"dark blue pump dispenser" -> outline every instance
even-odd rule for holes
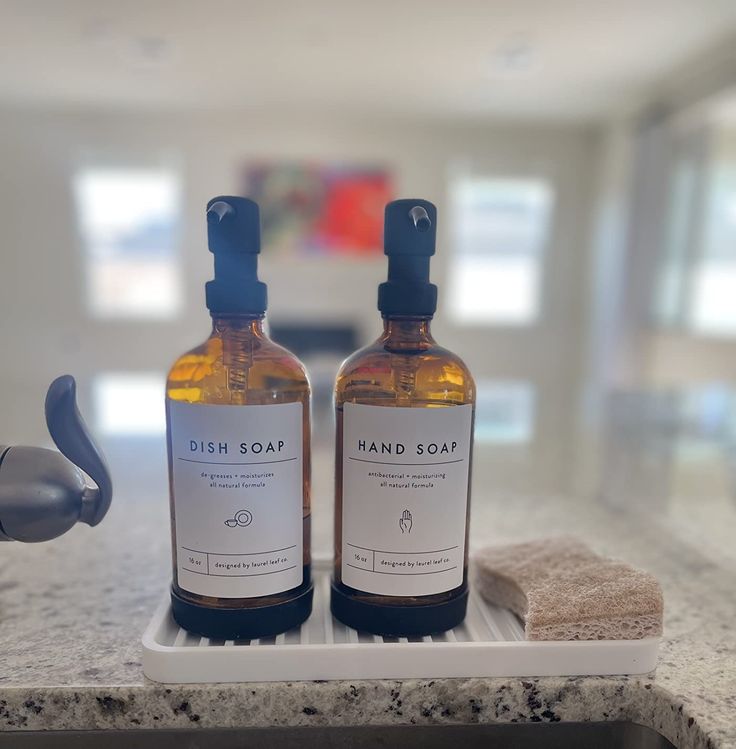
[[[437,300],[437,287],[429,281],[430,257],[435,254],[437,211],[433,203],[421,199],[403,199],[390,202],[385,208],[384,231],[384,252],[389,257],[387,281],[379,285],[378,298],[378,307],[384,316],[432,316],[436,310]]]
[[[242,197],[218,196],[209,201],[207,206],[208,244],[215,260],[215,279],[206,283],[206,305],[211,312],[222,314],[263,314],[267,307],[267,286],[257,278],[257,261],[261,246],[259,206],[253,201]]]

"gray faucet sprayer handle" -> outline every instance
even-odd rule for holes
[[[48,430],[54,442],[62,454],[69,460],[84,471],[97,485],[98,489],[83,505],[80,520],[91,526],[97,525],[104,517],[110,506],[112,498],[112,481],[104,456],[92,437],[79,411],[76,400],[76,383],[72,375],[62,375],[52,382],[47,392],[45,403],[45,415]]]
[[[15,540],[29,542],[50,540],[62,534],[79,521],[92,526],[97,525],[108,511],[112,498],[112,482],[104,457],[88,431],[76,404],[76,384],[73,377],[65,374],[52,382],[47,393],[45,405],[46,421],[50,434],[60,453],[42,448],[20,446],[0,448],[0,540]],[[88,486],[82,470],[92,479],[97,486]]]

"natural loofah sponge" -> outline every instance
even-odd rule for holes
[[[524,621],[526,638],[530,640],[609,640],[638,639],[658,636],[662,634],[663,600],[660,584],[652,575],[620,562],[599,556],[582,543],[570,537],[555,537],[530,542],[482,549],[476,556],[476,584],[480,593],[488,602],[510,609]]]

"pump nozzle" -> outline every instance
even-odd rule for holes
[[[416,228],[420,232],[426,232],[431,228],[432,224],[431,220],[429,217],[425,208],[418,205],[412,208],[409,212]]]
[[[216,200],[216,202],[211,202],[207,210],[207,218],[208,224],[219,224],[226,218],[234,216],[235,212],[232,206],[228,203],[222,200]]]
[[[257,256],[260,252],[260,221],[258,204],[246,198],[231,196],[217,196],[207,203],[208,246],[215,258],[215,279],[206,283],[206,303],[211,312],[226,314],[261,314],[266,311],[267,302],[266,285],[259,281],[257,275]]]
[[[436,225],[436,207],[429,201],[418,199],[401,199],[387,204],[385,211],[384,236],[384,251],[388,258],[388,280],[379,286],[378,308],[385,315],[406,315],[431,316],[436,311],[437,289],[429,280],[430,257],[435,253]]]

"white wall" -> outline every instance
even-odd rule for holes
[[[588,274],[588,231],[598,144],[594,130],[576,126],[468,125],[401,121],[349,122],[330,112],[320,121],[286,116],[279,120],[242,114],[180,113],[167,114],[28,111],[0,111],[0,223],[2,230],[0,277],[0,337],[4,359],[0,371],[0,442],[38,442],[44,438],[41,407],[46,384],[64,370],[75,374],[86,393],[92,373],[102,370],[165,370],[175,356],[204,338],[209,328],[202,286],[211,275],[211,255],[206,251],[204,205],[211,195],[241,191],[239,167],[252,157],[383,162],[395,169],[397,195],[425,197],[439,204],[441,242],[432,272],[441,289],[451,249],[447,241],[447,177],[458,164],[468,163],[475,172],[546,175],[558,190],[553,235],[546,257],[542,320],[530,329],[459,329],[450,323],[442,296],[434,333],[441,342],[462,354],[478,377],[529,380],[539,389],[537,439],[525,455],[526,464],[548,488],[565,488],[573,444],[585,325],[585,280]],[[71,180],[79,165],[172,164],[181,171],[184,187],[183,262],[187,301],[181,319],[172,322],[114,323],[91,320],[85,309],[80,247],[70,189]],[[315,259],[297,263],[270,262],[264,254],[261,276],[269,283],[270,318],[283,321],[303,318],[356,320],[368,338],[381,328],[375,304],[376,285],[384,272],[383,261]],[[493,475],[503,483],[503,472],[520,476],[516,457],[499,452]]]
[[[699,164],[693,211],[693,226],[687,229],[688,255],[683,272],[693,274],[686,264],[695,260],[702,249],[703,228],[698,220],[709,197],[706,176],[711,163],[736,159],[736,139],[724,132],[711,131],[704,116],[706,107],[701,103],[697,108],[671,112],[667,109],[610,123],[602,135],[592,249],[588,307],[589,322],[582,375],[580,433],[576,442],[580,447],[574,489],[580,495],[618,494],[620,499],[648,505],[671,489],[664,487],[673,474],[671,465],[676,445],[673,434],[683,423],[682,394],[709,383],[732,384],[736,381],[736,342],[735,338],[698,335],[687,327],[685,310],[666,323],[656,318],[655,301],[672,219],[669,202],[674,171],[683,150]],[[721,456],[716,449],[712,456],[718,472]],[[651,480],[659,463],[661,469],[656,480]],[[627,472],[632,483],[623,488]],[[678,479],[686,474],[680,465]],[[613,488],[604,486],[615,479]]]
[[[588,322],[583,335],[578,427],[579,431],[575,441],[579,448],[574,485],[575,493],[584,496],[594,496],[598,489],[606,399],[615,381],[616,373],[621,367],[620,358],[625,348],[625,330],[622,322],[625,309],[624,273],[627,262],[629,231],[629,218],[632,183],[633,142],[630,122],[624,119],[609,124],[602,134],[596,171],[591,227],[591,256],[585,288],[585,316]]]
[[[698,335],[681,325],[676,327],[655,329],[651,331],[649,355],[644,364],[646,380],[656,387],[681,388],[705,382],[736,382],[736,339],[732,336]],[[732,169],[736,168],[736,125],[730,123],[714,123],[708,128],[704,169],[705,174],[703,203],[707,202],[711,188],[706,181],[710,172],[728,165]],[[695,229],[696,241],[696,255],[702,248],[706,233],[704,225],[698,224]]]

